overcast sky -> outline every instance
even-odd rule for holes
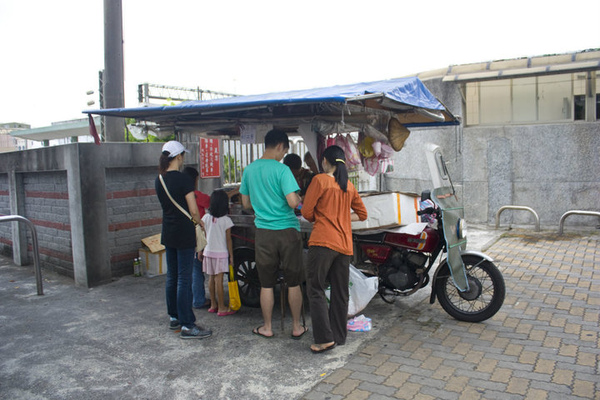
[[[127,108],[137,106],[137,85],[145,82],[246,94],[254,94],[394,78],[453,65],[502,59],[571,52],[600,47],[600,0],[588,0],[557,3],[537,0],[475,1],[331,0],[275,1],[123,0],[125,99]],[[85,117],[80,111],[90,108],[85,104],[98,96],[87,96],[85,91],[98,89],[98,71],[104,68],[103,0],[0,0],[0,123],[21,122],[35,127],[46,126],[52,122]]]

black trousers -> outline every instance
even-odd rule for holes
[[[351,256],[342,254],[325,247],[311,246],[308,252],[308,259],[306,271],[307,291],[311,314],[314,342],[320,344],[334,341],[339,345],[345,344],[347,333],[347,318],[349,294],[349,265]],[[329,305],[324,291],[331,284],[330,301]]]

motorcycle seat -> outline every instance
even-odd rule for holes
[[[383,243],[384,238],[386,234],[386,232],[381,231],[383,232],[371,233],[353,233],[354,240],[357,241],[362,242],[379,243]]]

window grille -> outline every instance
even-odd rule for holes
[[[242,144],[239,139],[223,139],[223,173],[224,185],[241,184],[242,173],[246,166],[263,155],[264,151],[264,144]]]

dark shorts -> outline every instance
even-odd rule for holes
[[[278,270],[283,270],[283,275],[286,282],[289,287],[297,286],[302,283],[304,277],[303,264],[303,255],[302,238],[300,232],[293,228],[282,230],[270,230],[257,228],[255,238],[255,259],[261,287],[268,288],[272,288],[276,285],[279,274]]]

